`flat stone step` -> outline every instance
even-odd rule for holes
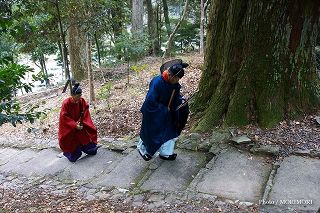
[[[0,154],[4,153],[6,150],[6,148],[0,148]]]
[[[103,148],[99,148],[97,154],[93,156],[87,155],[83,153],[81,158],[74,163],[68,161],[67,158],[63,157],[64,161],[67,166],[63,172],[59,177],[65,179],[84,180],[88,180],[95,177],[103,176],[104,173],[109,173],[114,167],[114,166],[118,164],[118,161],[122,159],[123,157],[121,154],[113,152]]]
[[[0,166],[3,165],[5,165],[10,159],[11,161],[11,157],[14,156],[23,151],[24,150],[20,150],[11,148],[5,148],[1,149],[2,151],[2,152],[0,156]]]
[[[189,184],[196,175],[200,168],[205,165],[205,158],[204,153],[196,152],[191,152],[176,150],[178,155],[175,161],[167,161],[160,159],[158,160],[162,163],[160,165],[141,186],[142,190],[172,191],[181,190],[185,190]]]
[[[52,176],[62,172],[68,165],[66,161],[66,159],[57,157],[57,155],[60,153],[56,151],[51,149],[44,149],[37,153],[37,154],[34,158],[27,162],[22,164],[19,168],[19,169],[18,173],[27,176],[37,175],[40,176]]]
[[[36,156],[37,152],[34,151],[30,149],[27,149],[23,150],[7,150],[7,155],[3,153],[3,154],[1,155],[6,156],[6,160],[7,162],[1,166],[0,167],[0,171],[10,173],[8,172],[18,173],[21,165],[22,164],[30,160]]]
[[[202,169],[201,171],[191,184],[192,188],[198,192],[210,194],[225,198],[251,202],[257,202],[263,195],[264,188],[269,176],[272,166],[266,162],[264,158],[256,156],[252,156],[251,154],[244,151],[239,151],[234,148],[230,147],[226,150],[224,150],[207,164],[206,169]]]
[[[143,160],[139,154],[137,150],[133,150],[126,156],[122,159],[111,172],[106,174],[102,174],[97,180],[96,178],[94,185],[100,187],[104,186],[105,187],[116,187],[125,188],[127,189],[136,184],[136,178],[142,174],[146,169],[150,163]]]
[[[320,207],[320,161],[316,159],[307,158],[295,156],[291,156],[284,159],[280,166],[274,179],[274,184],[270,193],[269,202],[277,202],[277,205],[287,206],[295,209],[307,211],[312,211],[316,212]]]

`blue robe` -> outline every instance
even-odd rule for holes
[[[182,103],[182,97],[180,94],[180,90],[181,86],[179,83],[175,84],[171,84],[167,82],[160,76],[155,76],[150,83],[148,92],[144,102],[140,110],[143,116],[142,120],[142,124],[140,132],[140,137],[142,140],[147,152],[151,155],[154,155],[156,151],[160,148],[162,144],[171,139],[178,137],[186,123],[188,117],[189,111],[188,105],[185,106],[176,111],[177,106]],[[168,104],[173,90],[175,90],[175,94],[173,99],[171,103],[170,110],[168,108]]]

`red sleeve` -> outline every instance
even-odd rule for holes
[[[84,105],[82,106],[84,110],[83,126],[91,140],[93,142],[97,143],[97,130],[95,126],[92,121],[89,109],[89,106],[83,98],[81,101],[81,103]]]
[[[70,108],[71,108],[70,103],[70,97],[63,102],[60,113],[59,122],[59,134],[58,132],[59,142],[60,148],[65,152],[70,152],[74,150],[74,146],[76,145],[72,144],[73,139],[76,128],[77,122],[74,120],[72,112]]]

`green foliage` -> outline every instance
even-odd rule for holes
[[[0,33],[0,58],[12,58],[12,57],[18,50],[17,51],[17,46],[14,41],[10,34],[6,33]]]
[[[137,73],[137,74],[141,72],[141,71],[146,69],[148,66],[147,64],[140,64],[142,65],[137,64],[132,66],[131,65],[131,69]]]
[[[27,73],[34,71],[29,67],[24,65],[20,65],[15,63],[11,60],[7,58],[3,59],[0,59],[0,78],[3,82],[0,86],[0,96],[1,100],[11,100],[14,94],[17,90],[22,89],[27,92],[30,92],[33,86],[31,83],[25,83],[22,81]]]
[[[34,80],[38,80],[42,83],[50,81],[50,78],[54,76],[53,74],[49,74],[47,75],[43,72],[39,72],[38,74],[34,75],[32,75],[32,76]]]
[[[36,112],[35,110],[39,106],[27,106],[22,110],[19,103],[11,99],[17,90],[21,89],[27,92],[31,91],[33,86],[31,83],[27,83],[23,82],[24,77],[28,72],[32,72],[32,69],[27,66],[14,63],[10,58],[4,58],[0,60],[0,98],[2,102],[0,104],[0,126],[5,123],[10,122],[15,127],[17,123],[21,123],[23,121],[28,121],[33,123],[35,119],[40,117],[45,112]]]
[[[34,123],[35,119],[39,119],[39,118],[46,113],[39,111],[34,111],[40,106],[27,106],[25,112],[21,114],[21,109],[20,104],[15,101],[8,101],[6,102],[0,103],[0,126],[5,123],[11,123],[15,128],[17,123],[22,123],[22,121],[29,121],[30,123]]]
[[[123,56],[123,60],[128,62],[131,61],[136,61],[142,58],[147,52],[149,45],[148,36],[144,35],[138,35],[134,36],[128,33],[123,33],[116,41],[114,49],[114,51],[117,55],[121,55]]]
[[[200,40],[199,42],[198,29],[198,25],[190,22],[186,20],[183,20],[180,27],[177,31],[176,38],[175,36],[175,41],[179,43],[180,50],[184,52],[186,51],[193,50],[197,46],[199,46]]]
[[[99,90],[97,94],[97,98],[103,100],[107,100],[110,96],[112,86],[112,82],[108,82],[108,83],[102,86]]]

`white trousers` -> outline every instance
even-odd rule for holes
[[[160,155],[166,157],[173,154],[174,153],[174,149],[175,143],[177,140],[177,138],[172,138],[174,139],[169,140],[162,145],[158,150]],[[144,147],[143,142],[140,137],[138,144],[137,145],[137,149],[139,149],[142,155],[148,154],[147,153],[145,146]]]

